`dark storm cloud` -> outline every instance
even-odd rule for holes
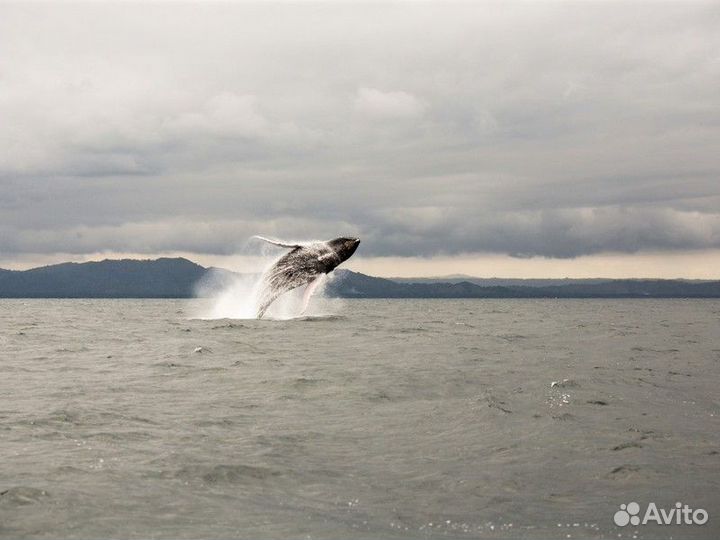
[[[5,253],[89,253],[103,250],[151,253],[171,250],[223,254],[236,252],[250,235],[258,233],[294,238],[360,234],[365,255],[423,255],[494,252],[523,256],[569,257],[607,251],[720,248],[720,33],[720,9],[714,4],[580,3],[475,5],[180,5],[122,6],[3,4],[0,24],[0,250]]]

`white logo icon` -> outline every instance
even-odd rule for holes
[[[627,504],[620,504],[620,510],[615,513],[613,518],[616,525],[621,526],[625,526],[629,524],[636,526],[640,524],[640,519],[637,515],[640,511],[640,507],[638,503],[634,502]]]

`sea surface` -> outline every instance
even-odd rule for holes
[[[333,304],[332,313],[287,320],[202,320],[203,300],[0,300],[0,538],[324,538],[718,538],[720,527],[720,301],[648,300],[351,300]],[[708,511],[706,525],[614,525],[613,514],[632,501],[670,509],[677,501]]]

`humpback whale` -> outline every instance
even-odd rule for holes
[[[302,312],[304,313],[311,297],[324,275],[332,271],[340,264],[349,258],[356,250],[360,242],[357,238],[342,237],[323,242],[303,243],[291,243],[270,239],[260,236],[254,237],[280,247],[287,248],[291,250],[278,260],[263,274],[259,296],[258,319],[262,318],[269,306],[282,294],[303,285],[307,285],[304,295]]]

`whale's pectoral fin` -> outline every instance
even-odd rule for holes
[[[282,291],[274,290],[270,290],[266,289],[260,300],[257,311],[257,319],[261,319],[264,315],[266,311],[273,302],[280,296]]]
[[[256,238],[277,246],[281,247],[290,248],[297,248],[302,246],[299,244],[294,244],[287,242],[285,242],[278,240],[271,239],[256,235],[252,238]]]
[[[325,275],[326,274],[321,274],[317,277],[306,286],[303,297],[303,304],[302,308],[301,315],[304,315],[309,305],[309,301],[316,290],[323,280]]]

